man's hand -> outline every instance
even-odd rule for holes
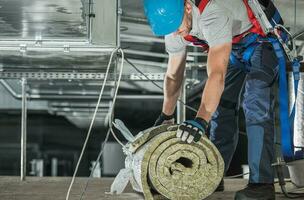
[[[179,125],[176,136],[179,138],[181,138],[182,141],[187,141],[188,143],[197,142],[201,139],[201,138],[206,132],[208,127],[208,123],[204,119],[196,117],[194,120],[188,120]]]
[[[155,122],[154,126],[157,126],[165,124],[173,125],[175,120],[174,118],[174,114],[172,115],[166,115],[166,114],[162,112]]]

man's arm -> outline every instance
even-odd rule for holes
[[[210,121],[212,115],[215,111],[220,101],[220,99],[224,89],[225,77],[229,60],[232,44],[230,43],[224,43],[226,44],[217,45],[209,49],[207,64],[207,68],[208,78],[202,95],[200,107],[197,113],[197,117],[201,118],[207,121]]]
[[[186,59],[186,52],[178,54],[169,54],[169,57],[168,66],[164,82],[164,97],[163,108],[162,110],[164,114],[168,115],[172,115],[174,112],[178,98],[180,94],[182,83],[184,78],[184,74]]]

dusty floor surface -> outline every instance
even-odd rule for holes
[[[21,182],[18,177],[0,177],[0,200],[65,200],[65,198],[69,183],[72,178],[66,177],[46,177],[40,178],[32,177],[28,177],[26,181]],[[118,195],[110,195],[106,193],[110,190],[110,186],[114,178],[103,178],[99,179],[95,178],[89,181],[88,187],[83,199],[86,200],[129,200],[144,199],[141,195],[133,192],[130,186],[127,188],[124,194]],[[248,180],[240,179],[225,179],[225,191],[223,192],[213,194],[206,199],[211,200],[226,200],[233,199],[235,190],[236,191],[243,188],[246,184]],[[70,200],[79,200],[82,192],[82,188],[85,186],[86,178],[77,178],[73,187]],[[282,194],[277,194],[277,200],[286,199]],[[289,189],[291,189],[292,185],[289,185]],[[279,187],[276,191],[280,192]]]

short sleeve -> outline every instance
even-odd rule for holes
[[[182,37],[173,33],[170,34],[165,36],[165,41],[166,51],[170,54],[177,54],[184,53],[186,50],[186,46],[187,46],[189,42],[185,41]]]
[[[200,21],[201,30],[202,30],[207,42],[208,42],[209,47],[231,42],[233,37],[232,34],[232,24],[233,18],[230,12],[221,7],[219,7],[215,4],[208,8],[208,12],[202,14]]]

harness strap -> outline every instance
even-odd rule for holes
[[[252,34],[245,38],[244,43],[240,44],[247,49],[243,53],[242,62],[232,53],[230,56],[230,63],[237,65],[235,66],[244,67],[247,71],[251,64],[250,60],[253,53],[258,44],[262,42],[270,42],[274,49],[276,56],[278,60],[279,70],[279,100],[280,115],[281,137],[281,143],[282,153],[285,161],[288,162],[297,159],[303,159],[302,154],[295,154],[294,149],[293,137],[294,129],[294,123],[296,108],[296,104],[297,94],[300,76],[300,64],[299,60],[295,59],[292,63],[292,68],[294,80],[294,88],[295,100],[289,115],[289,102],[288,85],[287,78],[285,53],[280,43],[277,38],[269,37],[265,38],[256,34]]]
[[[196,0],[195,3],[195,5],[199,8],[200,12],[201,14],[209,2],[209,0]]]
[[[281,135],[281,145],[283,156],[285,160],[286,161],[290,161],[294,159],[293,137],[292,130],[290,124],[293,123],[293,119],[289,117],[289,113],[288,92],[288,85],[286,75],[286,62],[284,53],[280,44],[277,40],[273,38],[269,38],[270,43],[271,42],[278,60],[279,68],[279,99],[280,99],[279,103],[280,113]]]
[[[251,9],[248,3],[248,0],[243,0],[243,2],[246,8],[248,15],[248,17],[250,21],[253,25],[250,29],[240,34],[233,37],[233,39],[232,43],[235,44],[239,42],[243,39],[243,37],[249,33],[255,33],[262,36],[266,36],[263,31],[259,23]],[[264,7],[265,5],[265,12],[268,19],[273,26],[275,26],[275,24],[283,24],[283,21],[278,11],[274,5],[270,0],[265,1],[261,0],[258,1],[261,3]],[[205,50],[209,49],[207,48],[209,47],[205,45],[206,43],[208,45],[207,42],[203,42],[195,37],[191,38],[191,34],[183,38],[188,41],[193,43],[195,45],[202,46],[202,43],[204,43],[204,46],[203,44]],[[195,4],[199,9],[200,13],[202,13],[208,4],[210,0],[195,0]]]
[[[247,11],[248,16],[250,21],[253,25],[251,29],[248,31],[246,32],[249,32],[258,34],[262,36],[266,36],[261,27],[253,12],[248,3],[248,0],[243,0],[244,3]]]
[[[204,51],[209,49],[209,47],[208,43],[204,40],[202,40],[196,37],[191,35],[188,35],[184,37],[185,40],[191,42],[193,45],[202,47],[203,48],[203,52]]]
[[[248,3],[248,0],[243,0],[247,10],[249,20],[254,25],[249,30],[233,38],[233,43],[235,44],[241,41],[240,45],[245,48],[242,58],[238,58],[233,52],[230,55],[230,63],[248,71],[251,65],[250,60],[258,44],[262,42],[271,42],[278,60],[279,68],[279,98],[281,134],[281,145],[283,157],[286,162],[298,159],[297,154],[295,157],[293,140],[295,111],[298,87],[300,76],[299,72],[300,64],[296,58],[292,63],[292,67],[294,80],[295,101],[289,116],[289,102],[288,87],[286,74],[286,64],[285,53],[280,43],[277,38],[270,37],[266,37],[259,23],[251,9]],[[266,15],[272,25],[283,24],[283,21],[278,11],[271,1],[268,5],[266,8]],[[209,47],[207,42],[190,35],[189,35],[184,38],[196,45],[203,46],[206,50]],[[200,10],[201,14],[210,0],[196,0],[196,5]],[[283,40],[288,39],[282,33]],[[247,36],[243,36],[249,33],[254,33]]]

